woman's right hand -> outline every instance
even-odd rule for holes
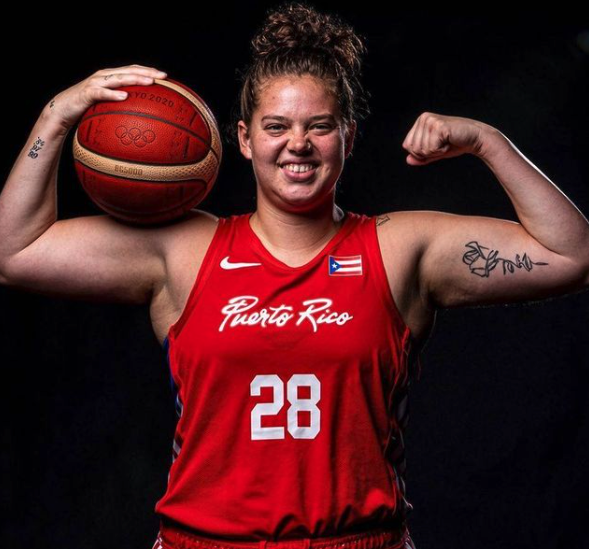
[[[127,96],[125,92],[117,91],[118,87],[133,85],[152,85],[155,78],[165,79],[167,75],[163,72],[151,67],[134,64],[128,66],[99,70],[87,78],[60,93],[50,102],[49,107],[54,116],[58,117],[59,123],[67,130],[71,129],[78,121],[87,109],[95,103],[101,101],[123,101]]]

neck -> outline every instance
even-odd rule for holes
[[[267,203],[259,203],[258,207],[250,219],[250,226],[266,246],[286,256],[303,256],[307,253],[312,253],[321,248],[338,232],[343,223],[344,211],[332,201],[324,206],[311,212],[296,213],[278,209]]]

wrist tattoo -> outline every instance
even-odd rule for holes
[[[41,150],[41,149],[45,143],[39,136],[31,148],[28,154],[28,156],[34,159],[38,158],[38,152],[36,152]]]
[[[491,249],[481,246],[477,241],[472,241],[465,245],[465,246],[471,249],[464,254],[462,259],[465,264],[469,265],[471,273],[475,274],[482,277],[489,277],[489,274],[497,265],[501,260],[503,263],[503,272],[504,276],[508,272],[513,273],[516,268],[523,268],[530,272],[534,265],[548,265],[548,263],[542,262],[532,262],[525,252],[522,258],[517,253],[515,261],[511,261],[503,258],[497,257],[498,251],[494,250],[485,254],[484,250]]]

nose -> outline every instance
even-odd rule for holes
[[[305,132],[300,131],[298,132],[293,132],[288,142],[287,148],[291,152],[300,154],[309,152],[312,148],[312,145],[307,136]]]

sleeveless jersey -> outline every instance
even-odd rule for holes
[[[408,391],[413,365],[421,366],[413,337],[396,308],[386,275],[376,233],[376,216],[346,212],[343,225],[321,251],[307,264],[292,268],[270,254],[249,224],[252,213],[220,218],[182,314],[164,340],[178,420],[173,441],[173,452],[166,493],[155,505],[155,513],[205,536],[247,541],[338,536],[374,528],[404,528],[412,506],[405,497],[405,459],[403,432],[408,420]]]

